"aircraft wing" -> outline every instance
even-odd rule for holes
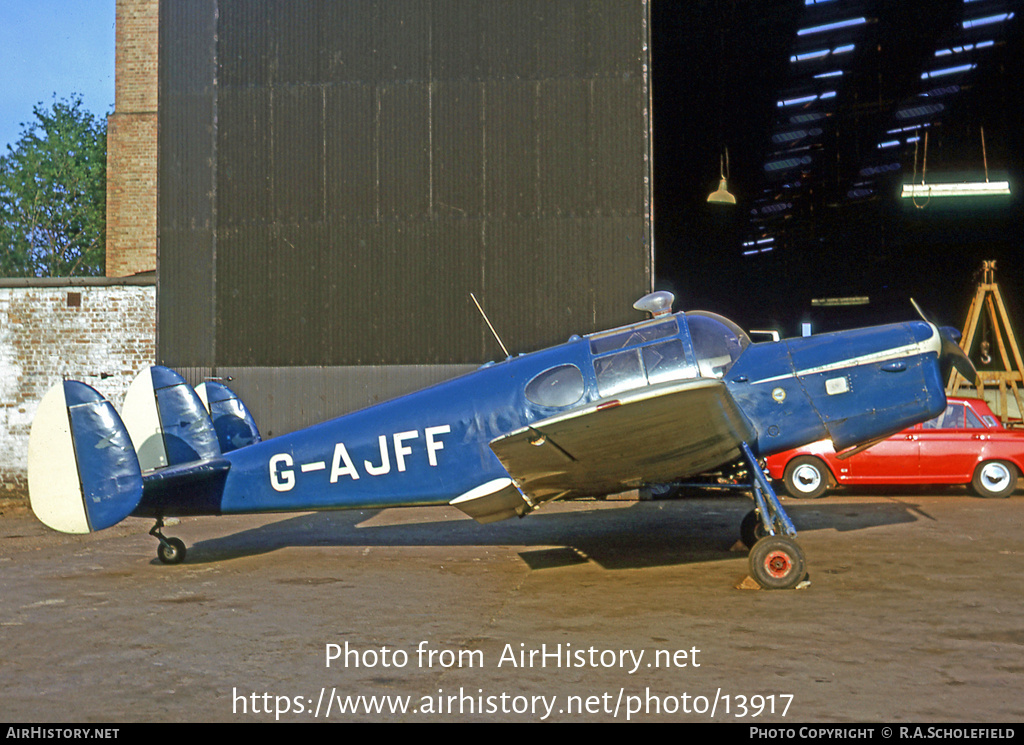
[[[516,483],[533,502],[538,503],[561,497],[617,493],[647,483],[665,482],[713,468],[741,457],[740,443],[754,438],[752,427],[720,380],[697,379],[650,386],[599,401],[585,407],[545,419],[493,440],[489,445]]]

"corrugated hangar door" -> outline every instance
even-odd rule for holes
[[[244,3],[208,1],[160,5],[159,266],[158,359],[198,377],[233,370],[234,385],[256,412],[279,391],[320,375],[348,394],[319,394],[295,403],[274,428],[292,428],[501,356],[468,295],[477,294],[512,352],[527,351],[638,318],[630,303],[653,286],[648,0],[366,0],[359,2],[260,0]],[[376,368],[403,368],[390,389],[373,392]]]

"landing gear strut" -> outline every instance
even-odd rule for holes
[[[805,559],[802,551],[795,541],[796,530],[746,442],[740,444],[751,470],[753,491],[756,507],[745,516],[741,524],[741,539],[751,549],[748,560],[751,575],[763,589],[792,589],[806,578]]]
[[[164,526],[163,518],[158,518],[156,523],[149,533],[160,541],[157,550],[157,557],[162,563],[171,565],[181,563],[185,558],[187,552],[184,542],[177,538],[166,538],[161,531]]]

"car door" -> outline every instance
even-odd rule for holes
[[[843,461],[837,461],[842,469],[847,469],[840,479],[844,481],[875,484],[898,483],[911,483],[919,479],[919,427],[915,426],[907,429]]]
[[[987,432],[981,420],[961,402],[949,402],[945,412],[922,426],[920,437],[920,469],[922,481],[934,483],[964,483],[971,479]]]

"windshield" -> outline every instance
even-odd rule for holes
[[[684,314],[688,326],[701,377],[722,378],[750,343],[750,339],[744,331],[731,321],[719,315],[702,311],[695,311]]]

